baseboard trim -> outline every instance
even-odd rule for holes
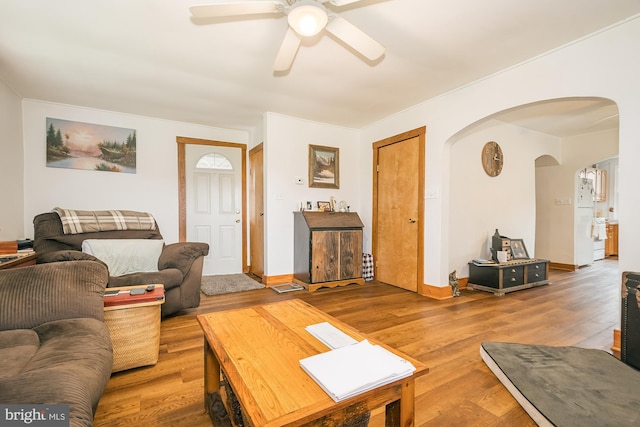
[[[549,268],[552,269],[567,271],[574,271],[578,270],[579,267],[576,265],[551,262],[549,264]]]
[[[418,293],[429,298],[440,300],[445,300],[453,297],[452,294],[452,290],[450,286],[440,287],[432,285],[423,284]],[[285,275],[270,276],[262,275],[262,283],[267,287],[275,285],[290,283],[294,281],[294,274],[283,274]],[[459,290],[467,289],[468,281],[468,277],[458,279],[458,286]]]
[[[268,276],[263,275],[262,280],[263,284],[268,287],[281,284],[292,283],[294,278],[294,274],[284,274],[286,275]]]
[[[453,298],[452,292],[452,288],[450,286],[440,287],[432,285],[427,284],[423,284],[419,292],[423,296],[437,300],[445,300]],[[458,278],[458,286],[459,290],[466,289],[468,284],[468,278]]]

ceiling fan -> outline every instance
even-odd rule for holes
[[[324,4],[328,3],[338,7],[356,2],[360,0],[251,0],[247,1],[223,1],[215,3],[190,6],[190,12],[194,18],[209,18],[232,17],[247,15],[287,15],[289,27],[275,60],[274,65],[274,71],[289,71],[303,38],[317,35],[324,29],[370,60],[376,60],[384,54],[385,48],[378,42],[346,20],[336,15],[327,9]]]

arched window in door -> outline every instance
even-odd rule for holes
[[[204,155],[200,158],[196,164],[196,168],[201,169],[228,170],[233,170],[231,162],[223,155],[216,153],[212,153]]]

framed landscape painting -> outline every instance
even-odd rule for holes
[[[339,148],[313,145],[309,145],[309,187],[322,188],[339,188]]]
[[[46,167],[65,168],[127,173],[136,173],[136,129],[131,129],[71,121],[53,118],[46,118]]]

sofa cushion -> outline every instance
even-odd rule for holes
[[[127,274],[141,272],[158,272],[158,260],[164,246],[164,240],[132,239],[87,239],[82,244],[82,251],[94,256],[105,263],[108,267],[110,276],[115,277],[121,276]]]
[[[101,368],[96,360],[109,360],[108,370],[110,375],[112,359],[112,348],[108,328],[104,322],[93,319],[65,319],[43,324],[32,329],[39,336],[40,346],[37,352],[30,361],[25,370],[47,369],[72,365],[77,367],[84,366],[92,370]]]
[[[50,240],[66,245],[65,249],[70,249],[81,250],[82,244],[85,240],[92,239],[145,239],[158,240],[163,238],[155,231],[133,230],[125,230],[121,231],[98,232],[68,235],[60,235],[50,238]]]
[[[0,331],[0,359],[2,362],[2,368],[0,371],[0,379],[18,374],[31,359],[38,349],[40,345],[40,341],[37,333],[30,329],[19,329],[15,330]]]
[[[88,318],[53,321],[33,329],[39,336],[40,346],[24,367],[16,375],[0,378],[0,403],[64,404],[70,404],[70,426],[91,426],[96,407],[110,376],[113,358],[108,330],[104,322]]]
[[[93,261],[70,261],[43,264],[21,268],[0,270],[0,330],[27,329],[51,321],[70,318],[93,318],[103,321],[104,317],[103,295],[108,276],[107,268],[103,264]]]
[[[111,277],[109,281],[109,287],[117,287],[132,286],[152,284],[164,284],[165,292],[173,288],[178,287],[182,284],[184,277],[180,270],[173,268],[169,268],[158,272],[133,273],[117,277]]]

